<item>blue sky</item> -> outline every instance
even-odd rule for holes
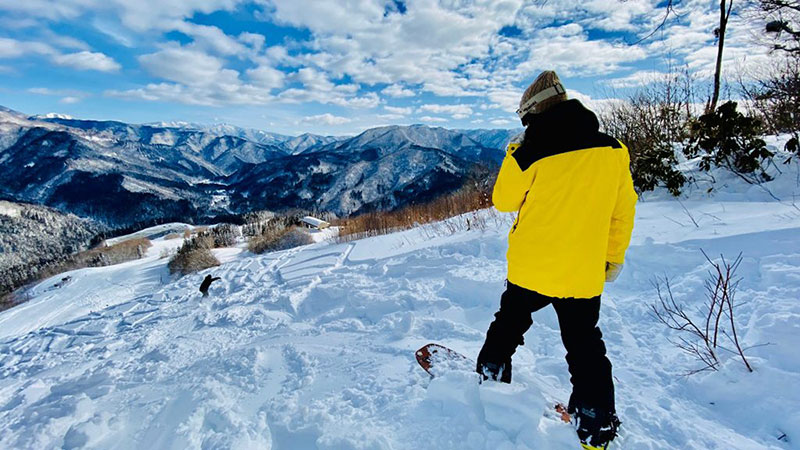
[[[664,17],[663,2],[644,0],[537,0],[135,0],[0,0],[0,104],[30,114],[55,112],[83,118],[110,119],[132,122],[184,121],[210,124],[220,122],[284,133],[352,134],[377,125],[422,123],[453,128],[510,128],[518,125],[514,112],[523,90],[541,70],[556,69],[572,96],[596,107],[664,71],[667,61],[686,67],[701,81],[711,73],[716,53],[713,34],[718,6],[714,1],[687,0],[678,2],[677,15],[656,36],[637,45],[628,44],[653,30]],[[741,72],[767,63],[763,48],[756,41],[758,25],[738,13],[732,23],[724,67]]]

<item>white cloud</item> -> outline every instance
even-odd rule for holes
[[[72,104],[77,103],[90,96],[91,95],[87,92],[71,89],[55,89],[44,87],[33,88],[27,89],[27,92],[38,95],[55,96],[63,97],[59,101],[59,103],[66,104]]]
[[[392,114],[401,116],[405,116],[409,115],[413,112],[413,108],[411,107],[397,107],[386,105],[383,109]]]
[[[89,50],[90,48],[88,44],[78,39],[68,36],[60,35],[48,30],[44,31],[44,39],[50,44],[61,48],[75,50]]]
[[[395,85],[400,83],[414,85],[425,83],[424,89],[443,95],[461,94],[470,80],[462,76],[455,85],[448,74],[475,58],[488,57],[493,37],[501,27],[513,23],[516,12],[522,4],[522,0],[508,0],[500,2],[461,2],[456,3],[408,2],[405,14],[387,13],[385,2],[362,0],[333,0],[322,2],[307,0],[272,0],[267,2],[270,7],[270,17],[279,22],[311,30],[314,37],[309,47],[316,52],[307,60],[335,76],[348,75],[356,82],[365,84],[386,83],[391,85],[383,94],[389,96],[396,94],[411,96],[407,89]]]
[[[615,44],[602,40],[590,40],[587,33],[578,30],[577,24],[571,24],[566,26],[541,30],[538,34],[537,45],[531,47],[526,61],[518,66],[517,73],[533,78],[539,71],[551,69],[556,71],[563,76],[592,76],[609,74],[620,69],[624,63],[630,63],[644,59],[648,56],[644,49],[638,46],[633,47],[625,44]]]
[[[491,120],[490,119],[489,123],[496,126],[510,126],[513,124],[518,123],[510,119],[504,118],[496,118]]]
[[[472,108],[466,105],[452,105],[430,104],[419,106],[419,112],[428,112],[438,114],[449,114],[457,119],[462,119],[472,114],[473,112]]]
[[[423,117],[419,117],[419,120],[423,122],[437,123],[441,123],[448,122],[448,120],[444,118],[439,117],[425,116],[421,116]]]
[[[254,85],[268,89],[278,88],[283,87],[286,76],[283,72],[272,67],[266,66],[260,66],[246,71],[249,79],[254,83]]]
[[[401,120],[406,118],[407,117],[402,115],[396,114],[378,114],[374,116],[377,120],[389,122]]]
[[[189,22],[176,22],[174,29],[193,38],[193,47],[224,56],[237,55],[242,56],[248,51],[248,47],[239,41],[226,34],[218,27],[205,25],[200,25]]]
[[[305,67],[287,76],[288,78],[303,85],[303,89],[297,88],[290,88],[278,94],[278,100],[290,103],[296,103],[315,102],[355,108],[372,108],[378,106],[381,101],[379,96],[372,92],[358,96],[359,86],[354,84],[334,84],[325,73],[310,67]]]
[[[603,80],[601,83],[613,88],[628,88],[641,86],[664,80],[668,75],[667,73],[658,71],[646,70],[641,70],[624,77]]]
[[[489,106],[506,111],[515,111],[519,108],[519,103],[525,88],[518,89],[494,89],[488,93],[487,98],[493,103]]]
[[[232,10],[244,1],[240,0],[182,0],[178,1],[172,0],[138,0],[134,1],[128,0],[93,0],[97,3],[104,1],[108,2],[107,7],[116,11],[124,25],[133,30],[138,31],[157,29],[169,29],[178,21],[192,17],[197,13],[203,13],[207,14],[221,10]],[[88,3],[92,0],[70,0],[77,3]]]
[[[138,40],[134,33],[131,32],[118,24],[113,20],[105,18],[95,18],[92,22],[92,26],[98,31],[111,38],[116,42],[126,47],[131,48],[136,46]]]
[[[207,85],[212,83],[220,77],[223,71],[223,60],[200,51],[183,47],[173,47],[161,50],[155,53],[139,56],[139,63],[151,74],[160,78],[188,85]],[[228,73],[229,77],[233,73]]]
[[[53,20],[60,19],[70,19],[79,16],[86,6],[95,6],[93,5],[83,5],[78,1],[63,0],[56,2],[48,0],[28,0],[24,1],[10,0],[0,0],[0,10],[26,17],[34,17],[45,18]]]
[[[85,96],[90,95],[86,92],[70,89],[55,89],[44,87],[38,87],[34,88],[27,89],[27,92],[39,95],[60,96]]]
[[[411,97],[415,96],[416,94],[415,92],[409,89],[403,87],[399,84],[392,84],[382,90],[381,93],[387,96],[396,98]]]
[[[353,120],[345,117],[336,116],[329,113],[325,113],[323,114],[306,117],[301,120],[302,123],[314,124],[335,125],[340,125],[349,123]]]
[[[238,40],[243,43],[247,45],[251,48],[256,51],[260,51],[264,46],[266,41],[266,37],[261,34],[247,32],[243,32],[238,36]]]
[[[119,19],[124,26],[134,31],[161,30],[169,28],[174,22],[192,17],[197,13],[209,14],[219,10],[232,10],[245,0],[81,0],[27,0],[23,1],[13,0],[0,0],[0,11],[5,11],[18,16],[49,19],[54,21],[71,19],[75,19],[85,14],[100,14],[104,13]]]
[[[37,54],[52,55],[57,53],[51,46],[39,42],[25,41],[21,41],[13,39],[0,37],[0,58],[16,58],[30,53]]]
[[[609,107],[619,103],[621,100],[613,98],[596,99],[591,96],[575,90],[567,89],[568,98],[577,99],[589,109],[595,112],[600,112]]]
[[[122,67],[114,59],[102,53],[85,51],[74,53],[53,56],[53,61],[58,65],[70,67],[80,70],[95,70],[105,72],[113,72],[117,71]]]

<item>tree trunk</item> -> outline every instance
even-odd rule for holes
[[[728,1],[724,0],[720,0],[720,19],[718,31],[718,50],[717,55],[712,98],[709,104],[706,112],[710,113],[715,111],[719,99],[719,95],[721,80],[722,60],[723,56],[724,42],[728,20],[731,12],[733,0]],[[728,6],[726,11],[726,2]]]

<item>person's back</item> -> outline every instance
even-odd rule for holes
[[[552,305],[557,315],[573,387],[567,411],[576,417],[581,444],[587,449],[605,448],[616,435],[619,424],[616,414],[612,369],[598,324],[604,282],[614,280],[621,269],[632,230],[636,194],[633,188],[627,148],[617,140],[600,132],[597,117],[577,100],[568,100],[563,86],[554,71],[544,71],[523,94],[518,113],[527,130],[509,145],[493,191],[493,203],[498,210],[518,213],[509,235],[507,286],[478,358],[476,370],[484,378],[511,383],[512,365],[511,358],[532,323],[531,313]]]
[[[632,225],[632,210],[628,207],[637,201],[630,178],[628,152],[620,142],[598,131],[599,125],[595,115],[576,100],[567,100],[533,116],[520,142],[512,144],[500,173],[493,194],[494,205],[501,211],[518,212],[517,220],[509,235],[509,281],[548,296],[586,298],[602,294],[605,277],[605,262],[623,263],[624,249],[619,243],[629,236]]]
[[[204,298],[208,296],[208,291],[213,281],[221,280],[220,279],[219,277],[213,277],[210,275],[206,275],[206,276],[201,283],[199,290],[202,294]]]

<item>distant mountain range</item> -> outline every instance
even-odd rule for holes
[[[260,209],[277,211],[292,208],[331,211],[341,216],[376,209],[391,209],[413,202],[428,199],[459,187],[474,165],[495,166],[502,159],[504,145],[518,130],[451,130],[420,125],[379,127],[352,137],[301,135],[295,137],[226,125],[207,126],[185,123],[130,124],[114,121],[82,120],[56,114],[29,116],[0,106],[0,179],[0,199],[46,205],[83,217],[95,219],[110,227],[126,226],[140,222],[172,218],[201,220],[210,216],[234,214]]]

